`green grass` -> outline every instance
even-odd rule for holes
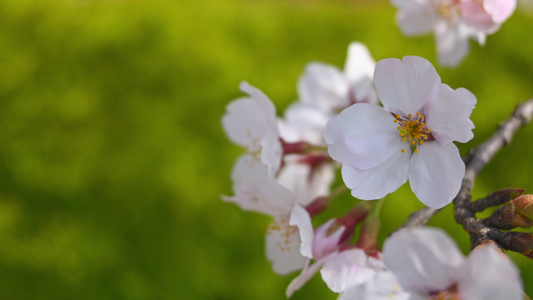
[[[279,277],[272,272],[264,254],[264,231],[269,218],[240,211],[236,206],[221,202],[220,194],[231,194],[230,169],[241,150],[229,143],[219,123],[228,102],[241,95],[237,84],[245,79],[271,97],[280,112],[297,97],[295,85],[306,63],[315,59],[342,67],[348,43],[355,40],[366,43],[376,59],[416,54],[436,62],[432,37],[405,38],[394,23],[394,9],[385,1],[161,1],[53,1],[5,0],[0,2],[0,193],[0,299],[284,299],[284,291],[293,276]],[[438,69],[445,84],[470,89],[479,99],[472,118],[476,125],[474,141],[459,146],[463,153],[491,135],[498,123],[510,113],[516,104],[533,96],[533,55],[525,42],[533,25],[533,18],[519,11],[482,48],[473,44],[471,53],[456,70]],[[480,197],[502,187],[515,186],[533,191],[532,172],[526,167],[533,163],[533,125],[518,133],[511,146],[501,151],[479,176],[473,197]],[[383,210],[384,226],[380,240],[405,220],[409,213],[421,206],[407,186],[388,196]],[[469,237],[454,223],[450,206],[430,222],[451,232],[466,253]],[[294,299],[336,299],[317,276],[295,295]],[[533,294],[531,261],[517,255],[512,257],[520,266],[528,294]],[[346,195],[336,202],[330,214],[341,214],[355,202]]]

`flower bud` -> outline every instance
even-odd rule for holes
[[[315,229],[315,234],[312,246],[313,258],[315,259],[319,259],[338,250],[342,247],[345,246],[352,237],[355,226],[365,218],[369,211],[369,206],[367,202],[363,202],[355,206],[345,217],[330,220]]]
[[[507,204],[494,211],[490,217],[483,222],[487,225],[505,230],[509,230],[518,227],[527,229],[533,226],[533,195],[527,194],[518,197],[512,200]]]

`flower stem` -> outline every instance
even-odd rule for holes
[[[379,219],[379,215],[382,207],[383,205],[384,200],[383,198],[378,200],[373,201],[374,203],[370,212],[369,217],[375,219]]]

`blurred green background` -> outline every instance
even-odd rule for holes
[[[1,0],[0,5],[0,223],[0,299],[284,299],[284,290],[294,275],[283,277],[274,274],[264,255],[264,232],[270,218],[240,211],[236,206],[221,202],[219,195],[232,193],[229,175],[234,161],[242,150],[228,142],[219,123],[228,102],[241,95],[237,84],[245,79],[269,95],[280,112],[297,97],[295,85],[306,63],[316,60],[343,67],[348,43],[356,40],[366,43],[376,60],[415,54],[436,62],[433,37],[405,38],[394,23],[394,10],[387,1],[308,1],[228,0],[181,1]],[[465,87],[478,97],[478,106],[471,117],[476,125],[474,141],[459,146],[463,154],[490,136],[500,121],[507,117],[516,104],[533,96],[533,46],[530,42],[533,16],[519,9],[483,47],[472,44],[472,52],[456,70],[437,68],[444,82],[454,88]],[[502,187],[523,187],[533,192],[533,124],[518,133],[510,147],[503,149],[479,176],[473,197],[480,197]],[[379,241],[405,221],[409,213],[422,206],[406,185],[387,198],[383,213],[383,229]],[[432,219],[431,225],[443,227],[454,236],[466,254],[469,246],[468,236],[453,220],[451,206]],[[335,299],[318,275],[292,299]],[[518,255],[510,255],[520,267],[528,294],[533,294],[533,262]],[[346,192],[321,219],[340,215],[356,203]]]

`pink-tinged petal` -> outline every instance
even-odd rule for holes
[[[456,282],[460,273],[460,269],[464,262],[463,256],[451,238],[442,230],[435,228],[418,228],[416,229],[401,231],[396,233],[384,241],[383,256],[386,267],[394,274],[405,291],[418,293],[422,295],[427,295],[431,292],[444,290]]]
[[[347,228],[343,226],[334,225],[335,227],[330,227],[335,223],[336,219],[332,219],[319,226],[315,229],[314,238],[312,248],[313,257],[315,260],[320,259],[338,250],[342,245],[340,242],[342,236]],[[332,228],[336,229],[334,232],[330,232]]]
[[[423,300],[424,298],[414,294],[409,294],[402,290],[402,289],[394,275],[391,272],[385,271],[384,272],[380,272],[373,276],[367,283],[350,287],[343,291],[337,300]]]
[[[291,297],[294,292],[298,290],[315,275],[317,271],[321,268],[323,264],[323,260],[319,260],[317,261],[311,265],[306,266],[302,271],[297,277],[293,279],[287,288],[286,293],[287,298]]]
[[[381,199],[386,195],[396,190],[407,181],[409,166],[410,154],[406,153],[402,153],[398,150],[394,155],[382,164],[374,168],[365,170],[361,170],[344,165],[342,167],[342,174],[343,180],[347,187],[352,190],[352,195],[358,199],[369,200]]]
[[[278,216],[290,212],[295,202],[294,196],[291,192],[281,185],[271,176],[267,172],[267,167],[254,157],[249,155],[243,155],[237,160],[232,173],[232,179],[234,183],[234,196],[230,197],[223,196],[222,199],[229,202],[234,202],[244,210],[257,212],[273,216]]]
[[[300,79],[298,85],[298,90],[300,101],[304,104],[315,107],[325,112],[332,112],[337,109],[347,106],[349,102],[347,98],[348,86],[347,80],[342,72],[335,67],[321,63],[312,63],[307,65],[304,75]]]
[[[320,271],[323,279],[329,288],[334,292],[339,293],[343,291],[347,288],[356,285],[361,284],[369,280],[372,276],[376,274],[376,270],[368,267],[367,261],[368,257],[361,248],[339,252],[327,257],[325,260],[324,265]]]
[[[345,67],[344,72],[350,83],[355,83],[366,78],[372,78],[374,71],[376,62],[371,55],[369,50],[363,43],[357,42],[352,42],[349,46],[348,50],[347,59],[345,63]]]
[[[486,33],[490,33],[494,32],[494,29],[498,28],[499,24],[494,22],[491,16],[484,8],[482,2],[478,1],[464,1],[460,3],[461,16],[464,23],[469,25],[477,29]]]
[[[288,215],[277,217],[269,226],[266,235],[266,257],[271,261],[273,269],[277,274],[283,275],[301,269],[305,266],[308,259],[301,254],[300,249],[301,242],[298,227],[289,225]]]
[[[304,208],[299,205],[295,205],[291,213],[290,218],[289,224],[297,227],[299,232],[299,236],[301,241],[300,248],[300,253],[304,256],[309,258],[313,258],[312,247],[314,236],[313,226],[311,222],[311,218],[308,212]]]
[[[301,163],[302,155],[287,155],[285,158],[285,164],[278,175],[278,182],[292,192],[295,196],[296,202],[304,206],[310,203],[318,197],[330,195],[330,187],[335,177],[335,173],[332,165],[327,163],[321,165],[315,168],[311,168],[310,164]]]
[[[466,260],[463,278],[458,283],[458,290],[462,299],[483,300],[498,300],[502,299],[511,300],[517,300],[524,299],[522,291],[522,282],[517,268],[507,257],[493,246],[489,245],[478,250],[474,250]]]
[[[487,13],[491,15],[494,22],[499,23],[503,23],[506,19],[510,17],[516,8],[516,0],[483,0],[483,7]]]
[[[463,26],[465,25],[458,24],[454,26],[450,26],[445,20],[441,20],[435,24],[435,34],[436,42],[439,64],[448,67],[454,67],[458,65],[469,52],[469,43],[468,39],[471,31]]]
[[[426,119],[426,126],[431,129],[431,132],[435,139],[442,145],[446,145],[454,141],[458,141],[462,143],[466,143],[473,138],[473,133],[474,123],[469,119],[476,102],[476,97],[469,91],[463,88],[454,90],[443,83],[433,94],[428,104],[424,107]]]
[[[397,133],[396,125],[394,122],[394,117],[388,112],[379,106],[366,103],[357,103],[345,109],[338,115],[330,119],[326,125],[324,136],[325,139],[328,144],[332,144],[340,140],[356,136],[378,135],[381,134]]]
[[[452,143],[445,145],[441,145],[436,142],[428,142],[418,148],[418,153],[412,155],[409,171],[409,180],[412,190],[421,202],[430,207],[435,208],[442,208],[451,202],[458,193],[464,176],[465,166],[461,158],[457,147]]]
[[[428,61],[420,57],[412,56],[405,56],[402,60],[391,58],[382,60],[377,63],[374,75],[374,81],[380,101],[382,102],[386,110],[395,113],[400,111],[402,115],[413,114],[419,111],[427,100],[432,89],[442,82],[440,78],[432,64]]]

